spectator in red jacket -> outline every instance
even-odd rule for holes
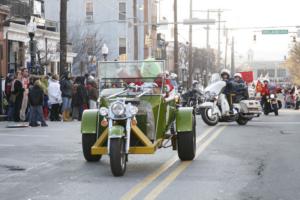
[[[261,93],[262,96],[266,96],[270,95],[270,93],[269,84],[268,86],[269,82],[268,80],[264,80],[263,82],[264,84],[262,88]]]
[[[271,95],[270,94],[269,86],[268,85],[269,81],[268,80],[264,80],[263,82],[264,84],[261,90],[261,98],[262,96],[261,101],[261,105],[265,105],[265,104],[267,100],[267,96]]]

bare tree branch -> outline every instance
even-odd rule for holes
[[[82,73],[91,73],[96,71],[95,66],[90,58],[93,58],[95,60],[100,60],[101,56],[101,51],[104,41],[103,43],[103,38],[100,34],[98,30],[95,30],[87,29],[84,31],[78,31],[78,26],[74,26],[70,27],[69,28],[69,34],[70,42],[72,42],[73,47],[73,51],[78,54],[77,55],[74,59],[73,66],[73,74],[77,75],[80,73],[82,76]]]

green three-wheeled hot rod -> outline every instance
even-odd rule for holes
[[[195,156],[196,144],[196,120],[193,112],[193,108],[185,107],[178,107],[177,100],[174,90],[164,75],[164,62],[152,60],[146,61],[122,62],[99,62],[98,65],[99,86],[100,90],[99,109],[84,110],[81,125],[83,156],[89,162],[99,161],[102,155],[109,154],[112,174],[115,176],[122,176],[125,172],[129,154],[153,154],[158,149],[167,145],[178,151],[178,155],[181,160],[193,160]]]

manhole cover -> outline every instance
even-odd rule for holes
[[[18,166],[10,165],[1,165],[1,167],[5,168],[11,171],[25,171],[26,169],[22,167]]]

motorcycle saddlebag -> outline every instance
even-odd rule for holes
[[[241,108],[241,112],[247,114],[260,114],[262,111],[262,109],[259,101],[253,100],[242,100],[240,103]]]

